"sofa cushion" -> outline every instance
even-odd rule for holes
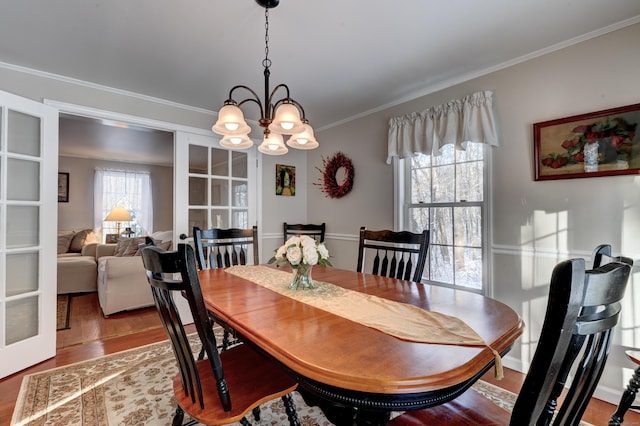
[[[68,251],[74,253],[80,253],[85,244],[91,242],[95,242],[95,235],[92,229],[86,229],[76,232],[73,236]]]
[[[63,254],[68,252],[69,250],[70,245],[73,238],[74,234],[73,232],[69,233],[63,234],[58,235],[57,254]]]
[[[149,236],[155,240],[153,241],[165,241],[172,240],[173,236],[173,232],[172,230],[168,230],[166,231],[157,231],[153,233]]]
[[[172,241],[170,240],[163,241],[159,240],[154,240],[154,245],[164,250],[169,250],[171,249]],[[140,252],[137,254],[140,255]]]
[[[119,257],[131,256],[135,256],[138,252],[139,245],[145,242],[144,236],[139,238],[119,238],[115,249],[114,256]]]

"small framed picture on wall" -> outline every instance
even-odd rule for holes
[[[295,196],[295,166],[283,165],[276,164],[276,195],[285,196]]]
[[[106,244],[114,244],[118,242],[118,234],[106,234],[105,241]]]
[[[69,173],[58,173],[58,202],[69,202]]]

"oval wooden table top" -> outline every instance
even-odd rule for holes
[[[352,391],[393,395],[437,392],[478,378],[494,361],[494,354],[487,348],[410,342],[402,340],[279,294],[219,269],[208,269],[199,272],[205,304],[212,313],[296,374],[329,386]],[[348,289],[418,306],[425,309],[457,317],[464,321],[494,349],[502,353],[506,352],[522,333],[523,322],[515,311],[501,302],[474,293],[326,267],[315,266],[313,270],[314,280],[332,283]]]

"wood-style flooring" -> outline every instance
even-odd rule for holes
[[[71,305],[71,329],[57,331],[57,353],[55,357],[4,379],[0,380],[0,425],[6,425],[10,423],[17,395],[24,375],[41,371],[160,341],[167,339],[154,307],[113,315],[108,318],[103,317],[97,301],[97,295],[93,293],[73,297]],[[615,410],[615,406],[593,398],[583,419],[594,425],[607,425],[611,413]],[[482,378],[503,388],[518,393],[525,375],[505,368],[505,378],[499,381],[493,378],[493,369]],[[625,417],[624,425],[640,425],[640,414],[630,410]]]

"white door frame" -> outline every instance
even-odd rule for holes
[[[187,209],[188,204],[181,195],[188,187],[183,184],[188,181],[187,175],[180,177],[177,173],[180,168],[176,165],[183,155],[179,149],[178,135],[196,135],[208,137],[216,136],[208,129],[203,129],[162,121],[83,106],[47,99],[43,102],[58,109],[60,113],[64,113],[98,119],[103,119],[138,125],[159,130],[170,132],[174,134],[174,148],[173,192],[174,196],[173,207],[173,236],[172,240],[176,246],[180,241],[179,237],[181,233],[190,234],[183,231],[188,228]],[[190,313],[186,302],[177,301],[185,323],[192,322]],[[256,221],[260,233],[261,228],[260,219],[260,202],[256,207]],[[257,200],[261,200],[261,188],[259,184],[259,179],[256,179]],[[257,170],[258,176],[260,176],[260,163]]]

